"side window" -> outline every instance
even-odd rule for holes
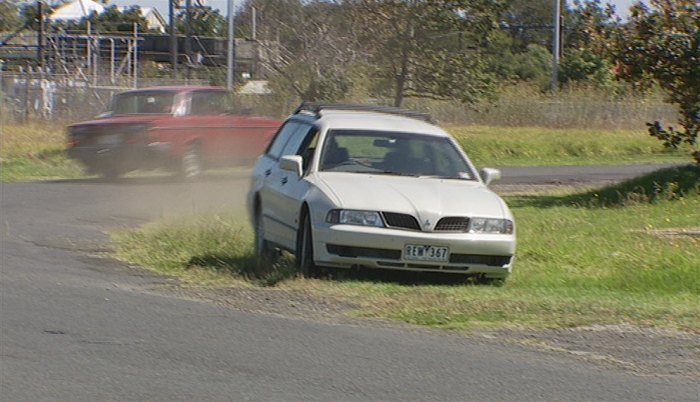
[[[313,126],[301,124],[299,128],[288,142],[281,155],[300,155],[303,159],[303,170],[306,171],[313,156],[317,139],[317,135],[318,130]]]
[[[226,109],[226,98],[225,93],[221,92],[203,91],[192,92],[191,98],[190,115],[218,115],[224,113]]]
[[[297,130],[300,124],[295,122],[288,122],[282,127],[273,140],[265,153],[273,159],[279,159],[282,154],[283,149],[284,149],[291,137]]]
[[[317,147],[318,139],[318,127],[312,127],[307,134],[304,142],[303,142],[298,154],[303,157],[303,169],[305,173],[308,169],[312,160]]]
[[[300,124],[299,128],[295,132],[287,143],[282,152],[282,156],[291,155],[300,155],[302,150],[302,146],[307,138],[308,135],[313,127],[305,124]]]

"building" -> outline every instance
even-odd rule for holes
[[[48,18],[54,22],[76,22],[85,17],[90,16],[93,12],[101,15],[105,10],[105,6],[97,2],[90,0],[75,0],[58,7]],[[165,20],[157,9],[152,7],[140,7],[141,14],[148,23],[148,29],[163,33],[165,32],[166,23]],[[117,7],[120,12],[128,11],[132,6]]]

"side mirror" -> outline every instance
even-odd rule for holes
[[[279,163],[282,170],[294,172],[297,174],[297,177],[301,177],[303,172],[302,168],[303,162],[303,158],[298,155],[286,155],[281,158]]]
[[[499,169],[489,168],[484,168],[480,170],[480,175],[485,184],[488,185],[492,182],[501,179],[502,175],[501,171]]]

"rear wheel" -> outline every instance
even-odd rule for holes
[[[296,260],[299,273],[304,277],[312,277],[318,275],[318,269],[314,262],[313,247],[313,242],[310,218],[308,211],[303,212],[302,223],[297,240]]]
[[[188,146],[183,155],[181,161],[181,174],[183,179],[188,180],[193,180],[201,177],[203,170],[200,148],[196,142]]]
[[[111,182],[119,179],[123,174],[122,170],[118,166],[112,165],[106,165],[108,166],[103,166],[98,169],[98,173],[103,180]]]

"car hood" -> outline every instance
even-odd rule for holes
[[[426,220],[434,221],[444,216],[474,216],[512,219],[508,209],[500,197],[478,181],[381,175],[329,172],[322,172],[317,175],[322,188],[339,208],[404,213],[414,215],[422,222]]]

